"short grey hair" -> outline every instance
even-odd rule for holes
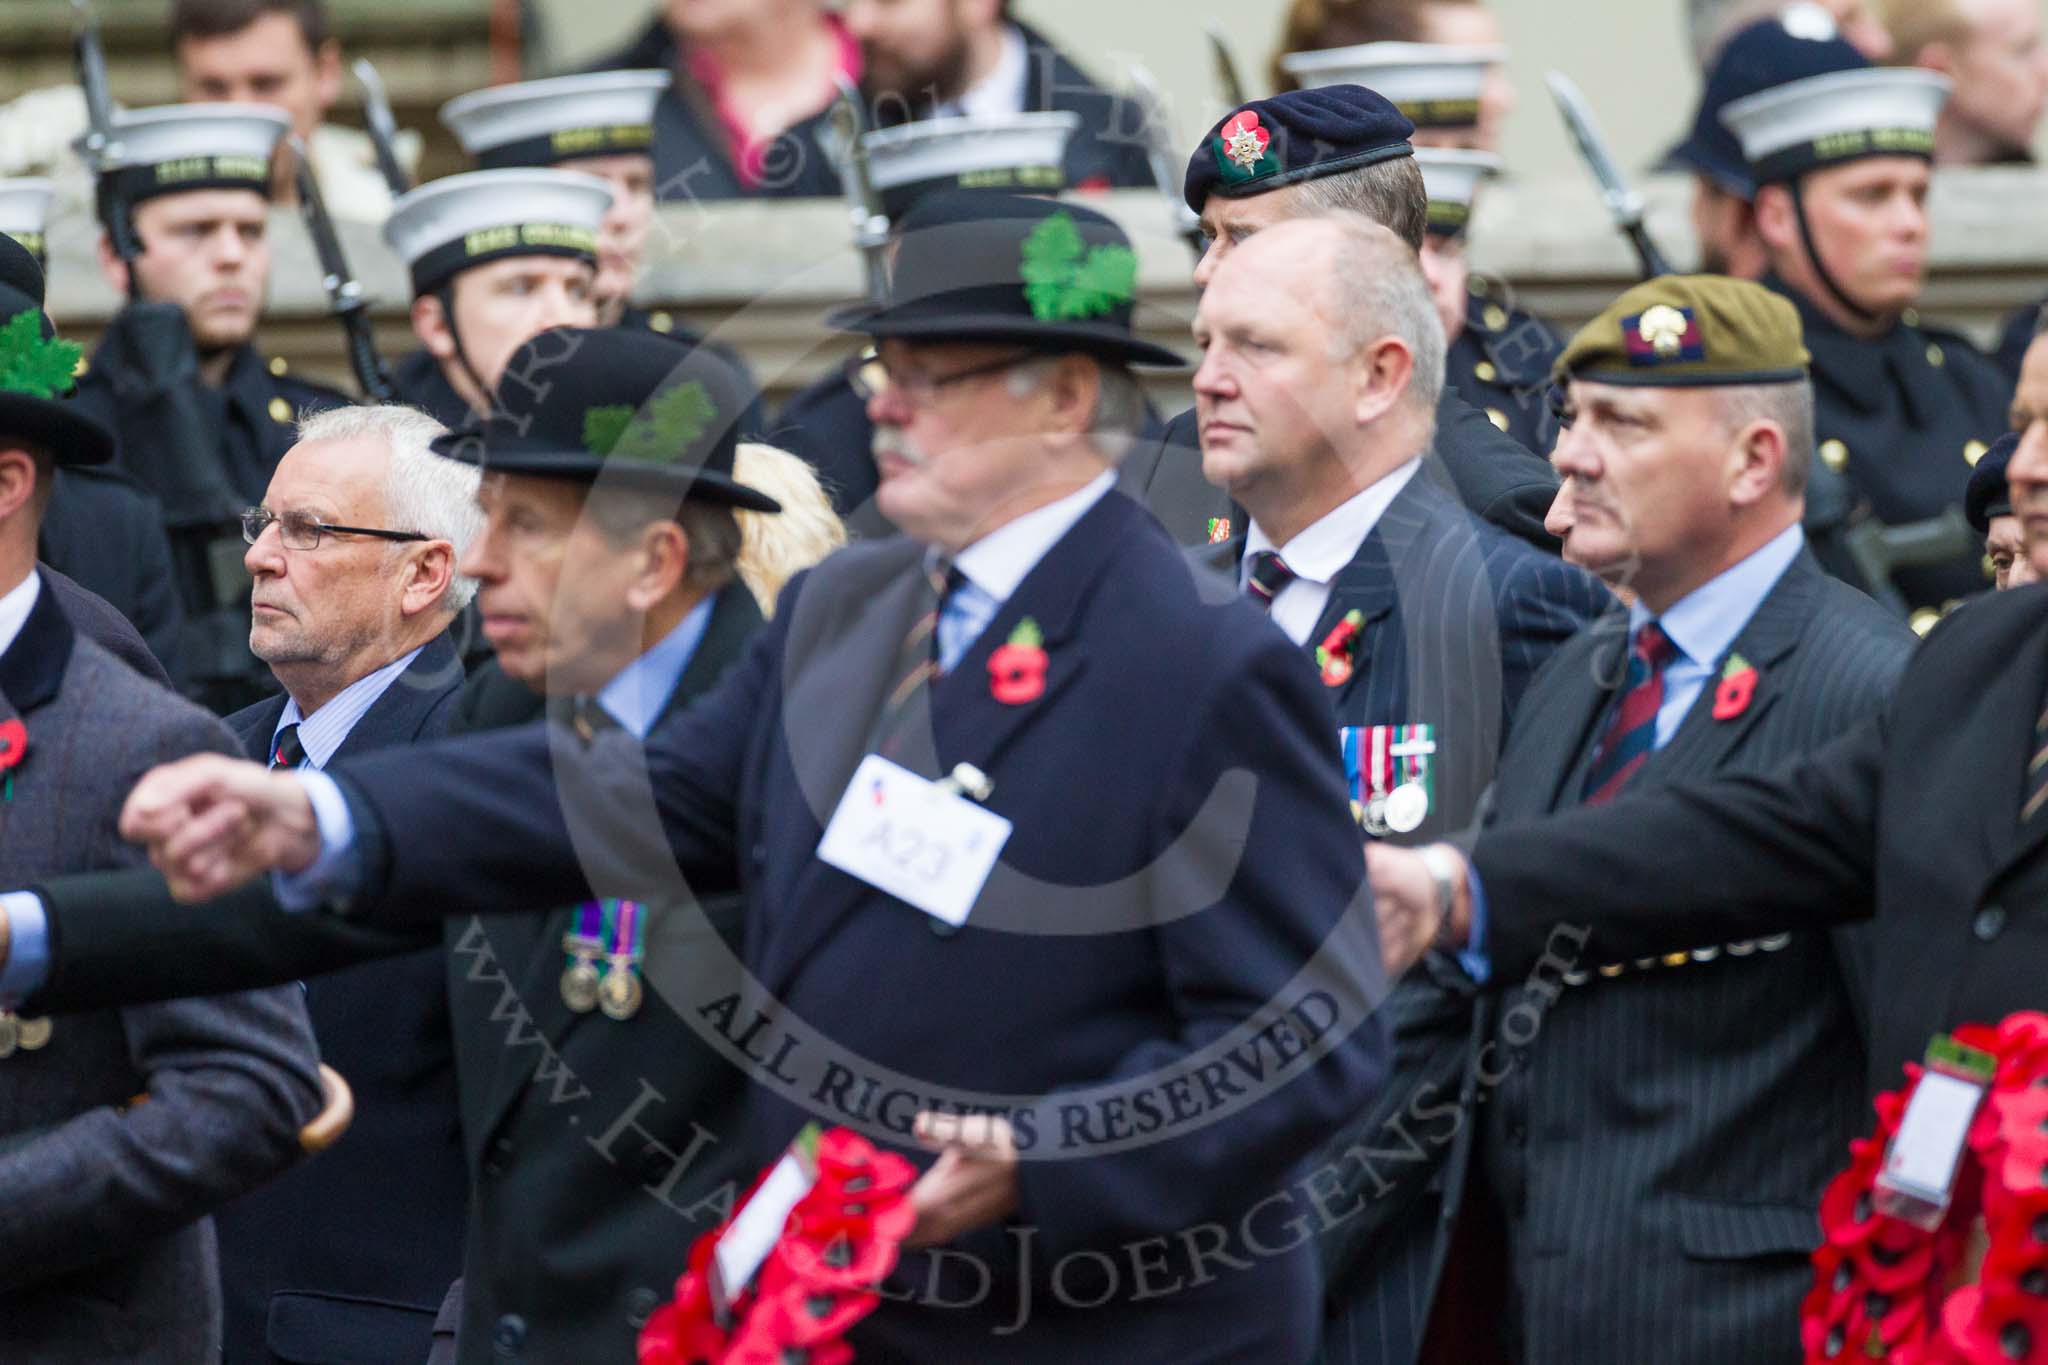
[[[299,442],[336,442],[375,438],[382,442],[390,456],[382,490],[388,529],[414,532],[451,544],[458,563],[484,526],[485,518],[477,500],[481,474],[475,466],[433,453],[430,443],[447,432],[440,422],[416,408],[395,404],[336,407],[304,416],[296,427]],[[441,607],[451,615],[461,611],[472,599],[478,586],[473,579],[455,573]]]
[[[1407,393],[1411,407],[1433,419],[1445,382],[1447,340],[1417,254],[1387,228],[1358,214],[1340,211],[1322,216],[1336,229],[1328,303],[1337,325],[1331,341],[1336,357],[1347,358],[1379,338],[1393,336],[1407,344],[1414,362]]]
[[[1792,383],[1740,385],[1718,388],[1719,411],[1729,437],[1756,421],[1768,421],[1777,424],[1785,435],[1785,456],[1779,485],[1787,496],[1803,496],[1808,483],[1815,441],[1815,402],[1811,383],[1804,380]]]
[[[1112,466],[1118,465],[1128,453],[1143,428],[1147,414],[1147,398],[1142,385],[1128,367],[1110,360],[1094,359],[1098,377],[1097,405],[1089,426],[1090,441]],[[1055,354],[1020,363],[1011,373],[1010,392],[1021,397],[1042,386],[1062,357]]]
[[[1384,227],[1418,253],[1425,238],[1429,201],[1419,164],[1412,156],[1402,156],[1362,167],[1310,179],[1293,187],[1300,217],[1318,217],[1341,213],[1355,214]]]

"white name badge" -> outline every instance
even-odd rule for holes
[[[738,1213],[714,1247],[716,1297],[728,1304],[743,1292],[782,1235],[790,1213],[816,1183],[815,1173],[806,1169],[795,1154],[786,1154]]]
[[[965,922],[1012,831],[1012,823],[939,784],[934,783],[876,754],[863,759],[835,812],[817,850],[821,860],[955,927]]]
[[[1875,1204],[1881,1211],[1924,1228],[1938,1227],[1951,1202],[1955,1173],[1975,1115],[1987,1088],[1964,1078],[1931,1069],[1922,1074],[1890,1146],[1875,1189]]]

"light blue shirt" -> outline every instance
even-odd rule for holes
[[[287,726],[298,724],[298,739],[306,754],[303,766],[322,770],[362,717],[421,653],[417,648],[393,662],[353,682],[306,718],[295,698],[288,698],[272,733],[270,751],[274,755],[278,737]]]
[[[1656,618],[1639,600],[1629,608],[1630,637],[1654,618],[1679,651],[1663,671],[1664,696],[1657,715],[1654,745],[1658,750],[1667,745],[1709,681],[1717,677],[1736,638],[1804,547],[1804,536],[1796,522],[1750,555],[1685,596]]]
[[[0,968],[0,1008],[9,1009],[42,985],[48,973],[48,938],[46,913],[39,898],[25,891],[0,895],[0,914],[6,915],[11,935],[7,961]],[[39,573],[29,572],[23,581],[0,598],[0,656],[5,654],[25,624],[41,591]]]
[[[950,672],[966,654],[1028,574],[1088,511],[1115,487],[1114,471],[1105,473],[1074,492],[1016,518],[965,548],[952,563],[964,581],[949,594],[936,626],[940,669]]]
[[[705,634],[716,599],[715,593],[697,604],[665,637],[622,669],[597,692],[597,702],[634,737],[644,739],[662,713]],[[354,891],[359,872],[354,857],[354,830],[346,799],[335,782],[321,771],[302,769],[295,774],[304,785],[317,822],[322,849],[313,864],[296,874],[275,873],[272,878],[280,904],[290,911],[301,912],[344,899]],[[722,591],[745,591],[743,586],[735,584]]]
[[[1657,717],[1654,747],[1661,750],[1675,734],[1708,681],[1717,674],[1737,637],[1804,548],[1803,529],[1796,522],[1745,558],[1675,603],[1657,618],[1639,600],[1629,610],[1630,639],[1641,626],[1656,618],[1679,653],[1664,669],[1664,695]],[[1468,866],[1467,876],[1472,903],[1470,935],[1458,959],[1475,981],[1484,982],[1491,973],[1484,940],[1486,914],[1484,890],[1476,868]]]

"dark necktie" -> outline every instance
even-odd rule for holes
[[[1656,722],[1664,697],[1663,669],[1678,655],[1675,646],[1656,621],[1641,626],[1634,638],[1622,693],[1594,756],[1583,791],[1584,804],[1601,805],[1613,800],[1648,760],[1655,747]]]
[[[621,728],[618,721],[595,697],[588,695],[578,695],[571,702],[569,718],[572,727],[584,744],[588,745],[599,734],[611,729]]]
[[[867,749],[891,757],[898,753],[904,738],[900,731],[911,704],[941,672],[938,659],[937,624],[947,597],[966,579],[946,558],[929,562],[923,569],[929,591],[928,605],[912,623],[903,640],[890,676],[898,678],[870,725]]]
[[[1270,550],[1260,550],[1249,556],[1247,563],[1246,591],[1252,600],[1268,611],[1281,591],[1298,577],[1277,553]]]
[[[2026,826],[2034,821],[2048,802],[2048,707],[2037,718],[2031,757],[2027,768],[2020,818],[2021,825]]]
[[[270,767],[274,769],[296,769],[305,762],[306,753],[299,737],[300,724],[294,723],[282,728],[274,738]]]

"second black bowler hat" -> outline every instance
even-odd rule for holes
[[[956,191],[927,196],[899,225],[900,240],[886,300],[839,309],[826,320],[835,329],[876,337],[934,341],[1000,341],[1050,353],[1079,351],[1124,364],[1183,367],[1179,354],[1138,337],[1133,330],[1138,258],[1123,230],[1105,215],[1085,207],[1037,197]]]
[[[515,473],[664,494],[770,513],[782,510],[773,498],[734,479],[738,425],[753,400],[750,384],[727,362],[708,349],[680,347],[673,339],[637,330],[557,327],[534,336],[513,353],[497,386],[491,415],[478,424],[436,440],[435,452],[481,466],[486,473]]]

